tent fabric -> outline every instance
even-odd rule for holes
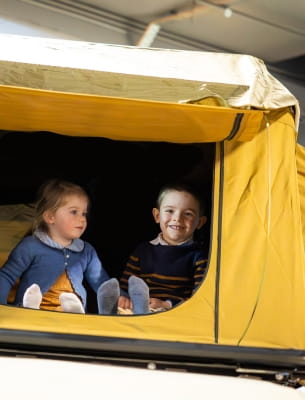
[[[12,82],[2,82],[0,89],[0,130],[25,132],[48,131],[63,135],[104,137],[109,139],[194,143],[215,142],[216,149],[211,220],[211,241],[207,275],[201,286],[189,300],[166,312],[140,316],[122,315],[118,316],[80,315],[0,306],[0,329],[55,333],[190,343],[214,344],[284,349],[305,349],[305,305],[304,204],[305,184],[304,149],[296,145],[297,115],[298,101],[287,90],[271,93],[278,85],[267,87],[272,82],[261,63],[251,63],[252,58],[244,57],[242,62],[252,67],[248,89],[254,103],[246,101],[239,107],[212,105],[196,95],[182,103],[151,98],[143,99],[87,93],[53,90],[50,81],[48,87],[27,87],[28,81],[23,85],[14,86]],[[246,79],[238,80],[242,59],[237,56],[237,68],[233,67],[234,56],[230,55],[231,72],[229,82],[221,82],[220,88],[227,89],[233,84],[247,87]],[[9,61],[21,70],[28,70],[28,64],[23,66],[26,52]],[[269,93],[265,100],[260,91],[256,92],[253,77],[257,73],[259,81]],[[210,54],[203,57],[206,63],[214,66],[225,57]],[[187,67],[190,53],[179,52]],[[62,76],[71,72],[66,64]],[[124,54],[131,54],[132,48],[123,49]],[[0,64],[0,70],[8,65],[6,60]],[[162,78],[162,69],[154,77]],[[76,52],[77,43],[69,44]],[[143,76],[139,75],[137,82],[141,83]],[[175,59],[175,51],[168,53]],[[91,76],[87,69],[83,76]],[[51,49],[48,41],[46,53]],[[72,71],[79,72],[74,64]],[[119,48],[106,49],[116,52]]]
[[[97,136],[120,140],[132,140],[165,141],[183,143],[220,141],[228,138],[232,140],[250,140],[260,130],[263,123],[263,111],[238,110],[230,108],[188,104],[178,104],[129,99],[46,91],[16,87],[0,86],[0,114],[2,130],[29,131],[49,131],[62,134],[76,136]]]
[[[67,40],[53,39],[1,34],[0,48],[1,52],[0,63],[3,73],[0,77],[0,84],[49,90],[71,92],[157,101],[181,102],[192,101],[214,94],[224,99],[229,107],[272,109],[298,105],[297,99],[282,84],[269,73],[263,61],[250,55],[151,48],[145,48]]]
[[[18,309],[5,306],[0,306],[0,328],[7,329],[35,330],[39,325],[39,331],[80,334],[193,343],[222,344],[263,347],[303,349],[305,344],[303,312],[305,307],[305,291],[304,260],[302,228],[300,224],[301,214],[298,192],[298,183],[295,158],[295,144],[296,136],[293,117],[290,110],[269,113],[265,129],[249,142],[226,141],[217,143],[215,170],[212,238],[208,272],[205,280],[194,296],[183,304],[167,312],[143,316],[102,316],[88,315],[84,324],[84,316]]]
[[[305,247],[305,148],[299,144],[297,144],[296,147],[296,162],[298,175],[299,193],[300,200],[301,216],[301,223],[304,241],[304,249]]]
[[[293,122],[288,114],[282,114],[275,123],[271,115],[268,127],[252,141],[241,146],[226,142],[224,146],[224,190],[222,210],[221,255],[222,259],[219,280],[219,337],[221,342],[254,345],[259,337],[266,339],[269,346],[285,345],[304,349],[304,321],[302,317],[305,303],[304,278],[304,248],[303,244],[297,173],[295,165],[295,132]]]

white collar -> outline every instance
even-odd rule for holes
[[[166,246],[170,245],[170,244],[166,242],[163,238],[162,232],[160,232],[156,238],[150,241],[151,244],[156,245],[168,245]],[[190,243],[194,242],[193,241],[193,239],[189,239],[179,244],[179,246],[183,244]]]
[[[35,230],[34,234],[32,234],[45,244],[53,248],[62,249],[66,248],[73,251],[78,252],[82,251],[84,247],[84,241],[81,239],[73,239],[71,244],[67,246],[63,246],[56,242],[46,233],[40,230]]]

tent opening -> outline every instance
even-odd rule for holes
[[[1,170],[0,181],[0,230],[1,236],[0,263],[4,262],[8,253],[24,234],[26,223],[30,222],[37,189],[45,180],[56,177],[72,181],[83,186],[91,198],[87,229],[83,237],[95,247],[105,268],[112,277],[119,277],[129,254],[140,241],[151,240],[160,232],[153,219],[151,210],[154,206],[158,191],[163,184],[180,179],[192,183],[201,193],[205,202],[208,221],[200,233],[205,244],[209,249],[211,218],[211,198],[213,179],[215,143],[181,144],[163,142],[119,141],[95,137],[75,137],[60,135],[49,132],[0,132],[0,166]],[[88,287],[88,311],[93,313],[97,311],[95,297]]]

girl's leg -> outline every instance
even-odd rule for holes
[[[117,310],[118,300],[120,293],[119,283],[116,278],[112,278],[100,285],[97,292],[97,298],[98,308],[99,314],[104,314],[108,315],[113,314],[117,314]]]
[[[42,299],[42,294],[39,285],[35,284],[33,284],[29,287],[28,287],[24,294],[23,299],[23,307],[35,309],[39,309]]]
[[[76,294],[72,293],[64,293],[60,294],[59,298],[61,305],[63,311],[66,312],[74,313],[85,314],[85,311],[82,303]]]
[[[133,314],[146,314],[150,312],[149,305],[149,289],[147,285],[144,280],[140,278],[135,276],[131,276],[128,281],[128,291],[133,307]]]

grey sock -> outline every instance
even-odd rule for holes
[[[145,314],[149,313],[149,289],[147,285],[144,280],[135,276],[131,276],[128,281],[128,292],[133,305],[133,314]]]
[[[115,278],[113,278],[100,285],[97,292],[97,298],[98,308],[99,314],[105,314],[107,315],[112,314],[117,314],[117,309],[118,299],[120,294],[119,281]]]

